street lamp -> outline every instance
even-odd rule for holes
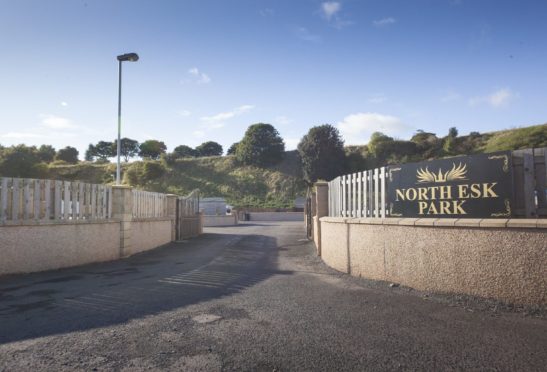
[[[120,178],[120,164],[121,142],[121,99],[122,77],[122,62],[126,61],[133,62],[138,61],[139,57],[136,53],[129,53],[117,56],[117,60],[119,61],[119,83],[118,106],[118,126],[117,149],[117,162],[116,181],[116,185],[121,185]]]

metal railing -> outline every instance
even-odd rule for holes
[[[386,207],[386,176],[387,174],[385,166],[371,170],[340,176],[329,182],[329,203],[329,216],[338,217],[379,217],[383,218],[390,215]]]

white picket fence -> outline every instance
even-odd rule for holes
[[[0,178],[0,224],[18,224],[27,221],[62,221],[66,222],[82,220],[99,220],[111,218],[112,202],[112,188],[108,186],[78,182],[70,182],[66,181],[10,178]]]
[[[384,218],[390,214],[386,204],[386,178],[388,177],[386,167],[382,167],[371,170],[340,176],[329,182],[329,198],[328,202],[329,208],[329,216],[336,217],[371,217]]]
[[[137,190],[132,190],[133,200],[132,213],[134,218],[160,218],[167,217],[168,210],[167,209],[167,194]]]

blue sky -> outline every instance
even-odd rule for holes
[[[140,56],[138,63],[124,63],[122,135],[142,141],[151,138],[165,141],[169,150],[180,144],[194,146],[211,139],[226,147],[239,140],[250,123],[265,122],[273,124],[284,138],[288,149],[293,149],[311,126],[328,123],[338,126],[347,144],[365,144],[372,132],[378,130],[399,138],[408,138],[417,128],[444,135],[454,125],[462,134],[498,130],[547,122],[547,1],[453,0],[427,0],[263,1],[239,0],[209,1],[35,0],[0,0],[0,142],[3,146],[20,143],[78,147],[82,156],[89,143],[115,139],[117,110],[117,54],[136,51]]]

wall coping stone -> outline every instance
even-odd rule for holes
[[[416,220],[414,224],[416,226],[434,226],[434,223],[439,219],[435,218],[421,218],[417,220]]]
[[[547,229],[547,219],[543,218],[537,219],[470,219],[463,218],[461,219],[451,218],[384,218],[358,218],[336,217],[322,217],[318,220],[322,222],[337,223],[359,224],[378,225],[391,225],[437,227],[469,227],[492,228],[528,228]]]

